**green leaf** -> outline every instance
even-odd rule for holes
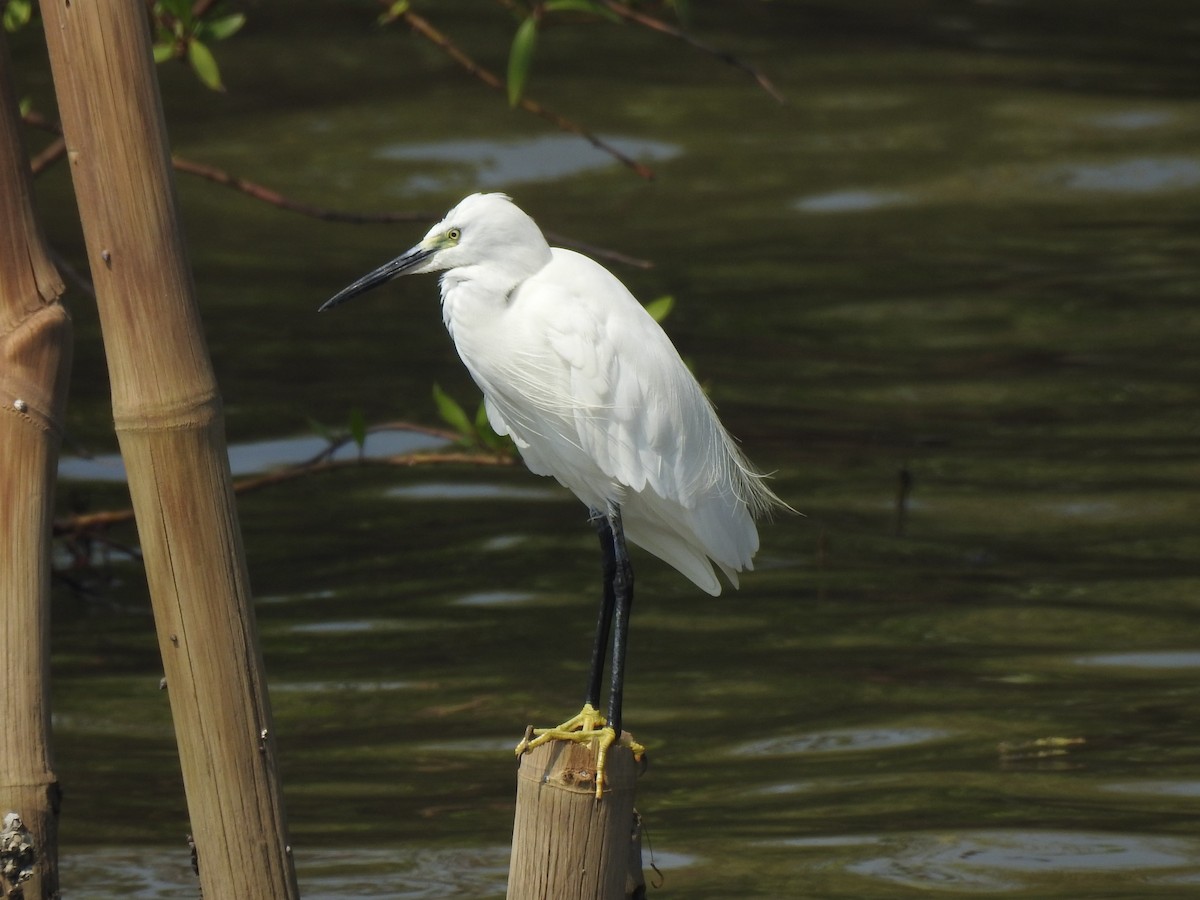
[[[498,434],[492,427],[487,415],[485,402],[481,402],[475,418],[475,428],[478,443],[487,449],[499,454],[511,456],[515,455],[516,449],[510,437]]]
[[[218,65],[211,52],[202,42],[194,39],[188,43],[188,60],[200,81],[212,90],[223,91]]]
[[[318,436],[330,444],[336,443],[336,438],[332,431],[326,426],[312,417],[307,417],[307,422],[310,429]]]
[[[354,408],[350,411],[348,424],[349,432],[352,439],[358,447],[361,454],[365,447],[365,443],[367,435],[367,426],[365,416],[361,408]]]
[[[31,0],[9,0],[3,11],[3,28],[9,32],[15,32],[30,22],[32,14],[32,5]]]
[[[379,16],[377,22],[380,26],[389,24],[402,16],[409,10],[410,6],[409,0],[395,0],[387,10]]]
[[[530,17],[525,19],[517,29],[510,51],[507,73],[507,88],[508,100],[511,107],[517,106],[523,94],[537,41],[537,23],[536,18]]]
[[[620,22],[620,17],[605,6],[592,0],[548,0],[542,7],[548,13],[572,11],[591,14],[599,16],[613,22]]]
[[[441,389],[439,385],[433,384],[433,395],[440,417],[469,443],[473,443],[475,436],[474,428],[461,406]]]
[[[645,304],[645,309],[657,323],[665,320],[673,308],[675,301],[673,295],[665,295]]]
[[[160,0],[156,5],[156,9],[160,14],[164,12],[174,18],[185,24],[190,24],[193,18],[193,7],[192,0]]]
[[[492,428],[487,416],[486,403],[481,402],[476,414],[474,426],[479,443],[488,449],[495,451],[501,450],[503,446],[503,440]]]
[[[203,32],[205,37],[220,41],[228,39],[238,32],[244,25],[247,17],[241,13],[235,13],[211,20],[203,23]]]
[[[173,40],[168,42],[163,42],[154,44],[153,49],[153,56],[156,63],[162,63],[173,59],[176,55],[176,49],[177,45]]]

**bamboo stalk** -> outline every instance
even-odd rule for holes
[[[609,751],[605,768],[606,784],[602,800],[595,797],[595,758],[591,746],[564,741],[550,741],[522,755],[518,773],[517,796],[507,895],[508,900],[627,900],[641,885],[639,832],[635,824],[634,801],[637,767],[630,749],[616,744]]]
[[[0,753],[0,819],[16,812],[29,831],[36,854],[31,879],[19,885],[26,900],[47,900],[58,895],[57,830],[59,787],[53,768],[50,723],[49,645],[50,553],[53,496],[70,360],[71,321],[58,299],[64,287],[51,263],[34,210],[28,158],[20,137],[18,108],[13,90],[7,44],[0,36],[0,449]],[[0,873],[0,892],[14,888]]]
[[[98,305],[112,389],[113,416],[128,475],[168,687],[203,892],[205,897],[293,898],[298,896],[277,772],[273,728],[226,451],[221,404],[201,328],[182,234],[144,4],[137,0],[56,0],[42,4],[53,75]]]

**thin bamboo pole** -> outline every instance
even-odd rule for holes
[[[201,328],[177,208],[165,126],[152,58],[145,6],[140,0],[48,0],[42,6],[53,75],[95,288],[111,382],[114,421],[127,470],[165,670],[204,897],[271,899],[298,897],[277,772],[273,728],[227,458],[221,404]]]
[[[588,745],[552,740],[522,755],[518,771],[517,796],[507,895],[508,900],[625,900],[643,886],[640,870],[640,833],[635,824],[634,802],[637,765],[629,748],[614,745],[609,752],[605,768],[606,784],[602,799],[595,798],[595,766],[593,749]]]
[[[64,288],[52,264],[34,211],[29,163],[21,138],[7,45],[0,35],[0,686],[0,818],[16,813],[30,832],[36,854],[31,879],[20,885],[26,900],[47,900],[58,895],[57,850],[56,843],[59,789],[53,766],[50,727],[49,647],[50,547],[54,489],[69,366],[71,330],[69,317],[58,300]],[[0,892],[15,887],[0,873]]]

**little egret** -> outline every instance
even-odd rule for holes
[[[319,307],[322,312],[404,274],[441,271],[442,317],[460,357],[483,394],[488,420],[497,433],[510,436],[531,472],[556,478],[588,507],[601,543],[604,583],[584,706],[579,714],[556,728],[538,729],[517,747],[518,755],[547,740],[596,741],[596,795],[603,793],[605,756],[615,740],[640,753],[642,748],[621,731],[624,667],[634,580],[625,540],[645,548],[715,597],[722,590],[713,563],[736,588],[740,571],[750,569],[759,541],[754,519],[782,503],[753,469],[720,423],[707,397],[662,329],[617,278],[593,260],[570,250],[550,247],[535,222],[503,194],[474,194],[465,198],[413,248],[349,285]],[[599,715],[602,673],[611,630],[612,639],[608,716]]]

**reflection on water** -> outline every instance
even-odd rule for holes
[[[1148,781],[1144,782],[1111,784],[1104,786],[1106,790],[1156,796],[1171,797],[1185,799],[1200,799],[1200,782],[1194,781]]]
[[[1075,661],[1078,665],[1128,668],[1133,669],[1191,669],[1200,668],[1200,651],[1147,651],[1139,652],[1097,654],[1079,657]]]
[[[297,465],[310,461],[326,451],[330,444],[325,438],[314,436],[262,440],[228,445],[231,472],[235,476],[258,474],[279,467]],[[361,457],[376,459],[429,450],[446,445],[444,440],[423,433],[395,430],[367,434],[362,449],[352,443],[341,446],[330,455],[332,460],[347,461]],[[126,477],[120,454],[105,454],[91,457],[62,456],[59,466],[59,478],[67,481],[124,482]]]
[[[441,900],[445,898],[467,898],[475,900],[504,896],[508,870],[509,847],[380,850],[354,847],[332,848],[297,845],[294,856],[301,895],[319,900],[356,900],[375,897],[390,900]],[[191,870],[188,849],[100,847],[65,855],[60,865],[63,884],[94,885],[87,897],[119,897],[123,900],[195,900],[199,884]],[[696,864],[697,857],[681,853],[655,853],[655,867],[667,873]],[[64,896],[69,899],[76,893],[68,891]]]
[[[737,748],[734,752],[742,755],[769,756],[810,753],[828,753],[884,750],[891,748],[910,746],[947,738],[948,733],[938,729],[920,728],[874,728],[870,729],[850,729],[749,742]]]
[[[390,619],[362,619],[358,620],[336,620],[302,623],[289,626],[291,632],[299,634],[311,634],[346,635],[358,633],[400,631],[429,627],[427,623],[421,623]]]
[[[1107,128],[1123,130],[1137,130],[1153,128],[1167,125],[1175,119],[1174,114],[1165,110],[1131,109],[1092,116],[1088,121],[1092,124],[1102,128]]]
[[[522,591],[513,591],[495,590],[475,592],[459,598],[454,601],[454,605],[463,606],[491,606],[524,603],[536,598],[534,593]]]
[[[553,488],[535,486],[541,482],[534,481],[532,486],[527,483],[518,485],[508,484],[430,482],[394,488],[387,492],[387,496],[409,500],[447,501],[498,500],[565,500],[570,496],[564,491]]]
[[[411,689],[413,683],[393,680],[391,681],[293,681],[289,682],[273,681],[268,685],[271,693],[288,693],[311,694],[364,692],[372,693]]]
[[[514,749],[519,741],[511,737],[478,737],[454,741],[431,741],[420,744],[420,749],[427,752],[493,755],[503,753],[513,754]]]
[[[451,897],[484,898],[503,894],[508,865],[508,848],[392,850],[374,850],[350,847],[331,849],[298,845],[295,849],[297,875],[302,895],[327,900],[376,897],[392,900],[438,900]],[[88,896],[106,896],[145,900],[195,900],[199,884],[191,870],[187,848],[169,850],[165,849],[104,847],[65,855],[60,866],[63,884],[94,885]]]
[[[1012,893],[1034,888],[1041,882],[1068,884],[1081,872],[1102,873],[1118,883],[1125,879],[1135,886],[1141,879],[1141,873],[1163,870],[1182,870],[1191,877],[1200,872],[1197,861],[1200,845],[1196,840],[1103,833],[978,831],[973,832],[880,838],[874,852],[880,854],[846,865],[850,873],[924,889],[967,890]]]
[[[440,176],[424,174],[413,175],[401,183],[400,195],[459,189],[466,191],[503,188],[530,181],[551,181],[593,170],[618,165],[613,157],[579,137],[560,134],[550,134],[522,140],[457,140],[418,144],[393,144],[375,152],[380,159],[420,164],[416,168],[448,168],[452,171]],[[645,162],[657,162],[671,159],[680,153],[680,147],[662,142],[635,138],[600,136],[609,144],[628,157]]]
[[[909,203],[910,195],[893,191],[845,190],[811,196],[800,199],[795,204],[796,208],[804,212],[827,213],[858,212],[867,211]]]
[[[1056,169],[1053,176],[1069,189],[1084,191],[1106,191],[1128,193],[1146,193],[1180,189],[1191,189],[1200,186],[1200,159],[1181,157],[1177,158],[1138,158],[1103,164],[1077,164]]]
[[[813,214],[866,213],[948,202],[993,202],[998,198],[1047,200],[1057,195],[1060,199],[1110,194],[1151,194],[1175,191],[1194,191],[1200,187],[1200,157],[1140,157],[1109,162],[1076,161],[1048,166],[1013,164],[987,167],[919,183],[905,183],[896,188],[865,189],[849,188],[805,196],[794,202],[794,208],[800,212]]]

